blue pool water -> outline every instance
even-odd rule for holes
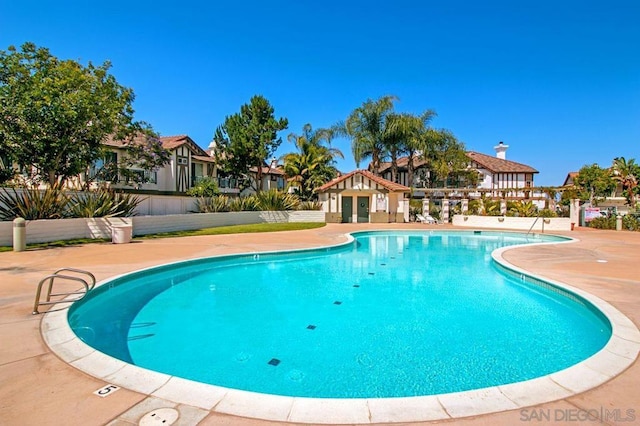
[[[590,356],[603,347],[612,333],[607,320],[589,304],[576,297],[564,297],[561,290],[550,290],[501,271],[489,254],[498,247],[529,242],[554,241],[552,237],[525,238],[517,234],[480,232],[369,232],[356,234],[354,243],[335,248],[274,254],[230,256],[169,265],[122,277],[100,287],[70,309],[69,322],[76,334],[88,344],[119,359],[160,372],[227,387],[281,395],[342,398],[416,396],[467,390],[526,380],[561,370]]]

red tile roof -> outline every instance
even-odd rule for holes
[[[210,156],[194,155],[190,158],[197,160],[205,162],[214,163],[216,163],[216,159]]]
[[[175,136],[165,136],[157,138],[161,141],[164,148],[168,150],[173,150],[185,144],[188,144],[194,154],[202,156],[207,156],[207,153],[201,148],[187,135],[177,135]],[[114,136],[109,136],[103,143],[108,146],[119,148],[125,147],[130,142],[125,140],[117,140],[112,137]],[[139,134],[133,137],[132,142],[140,144],[144,143],[146,139],[146,135],[142,134]]]
[[[536,169],[524,164],[504,159],[497,158],[497,157],[479,153],[472,151],[466,153],[469,158],[483,168],[495,173],[539,173]]]
[[[268,174],[279,175],[283,175],[285,174],[283,170],[282,169],[278,167],[274,168],[266,166],[262,166],[262,174],[264,175]],[[250,172],[256,173],[257,171],[257,166],[256,168],[255,166],[250,168]]]
[[[398,168],[406,168],[408,164],[408,157],[401,157],[396,160]],[[390,162],[381,162],[379,172],[382,173],[386,171],[391,169],[392,163]],[[416,168],[426,164],[426,161],[416,156],[413,158],[414,168]]]
[[[481,167],[495,173],[538,173],[538,171],[527,165],[512,161],[498,158],[494,156],[479,153],[472,151],[465,153],[471,160],[475,162]],[[397,159],[397,164],[400,169],[406,169],[408,162],[408,157],[401,157]],[[418,157],[414,157],[414,169],[426,164],[426,161]],[[391,169],[391,162],[382,162],[379,171],[381,173]]]
[[[577,172],[569,172],[562,186],[571,186],[575,185],[574,181],[576,177],[577,177],[579,173]]]
[[[409,192],[410,188],[391,181],[385,179],[370,172],[366,170],[355,170],[351,172],[336,178],[328,182],[315,190],[318,192],[322,192],[327,190],[333,186],[349,178],[354,175],[359,174],[370,179],[375,182],[382,186],[386,189],[390,191],[399,192]]]

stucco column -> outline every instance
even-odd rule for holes
[[[579,225],[580,213],[580,200],[578,199],[571,199],[570,202],[570,222],[575,225],[573,226],[577,226]]]
[[[462,199],[461,200],[461,213],[464,215],[468,214],[468,207],[469,199],[464,198]]]
[[[430,199],[425,197],[422,201],[422,214],[424,215],[428,215],[430,210],[429,211],[430,203]]]
[[[507,209],[507,202],[505,199],[501,199],[500,202],[500,212],[502,215],[506,215]]]
[[[449,221],[449,199],[443,197],[442,202],[441,218],[444,223],[448,223]]]

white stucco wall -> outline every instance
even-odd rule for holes
[[[536,217],[531,217],[527,218],[523,217],[484,216],[476,216],[454,215],[452,224],[455,226],[475,228],[483,228],[506,229],[529,231],[530,228],[534,232],[567,231],[571,230],[571,218],[540,218],[536,221]]]
[[[182,214],[159,216],[137,216],[130,218],[90,218],[26,221],[27,244],[81,238],[111,238],[112,227],[120,225],[133,225],[133,235],[139,235],[186,230],[193,230],[213,227],[244,224],[264,223],[310,222],[325,223],[324,211],[286,211],[282,212],[264,211],[262,212],[243,212]],[[13,242],[13,223],[10,221],[0,222],[0,246],[11,246]]]

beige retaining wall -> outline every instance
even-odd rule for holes
[[[325,214],[321,211],[291,211],[281,212],[264,211],[260,212],[202,213],[156,216],[137,216],[130,218],[90,218],[26,221],[27,244],[81,238],[111,238],[112,227],[120,225],[133,225],[133,235],[138,235],[185,230],[192,230],[213,227],[232,225],[260,223],[313,222],[325,223]],[[13,222],[0,222],[0,246],[11,246],[13,242]]]
[[[566,231],[571,230],[571,219],[558,217],[554,218],[518,217],[492,216],[454,215],[452,223],[454,226],[478,228],[492,228],[499,229],[522,230],[535,232]]]

